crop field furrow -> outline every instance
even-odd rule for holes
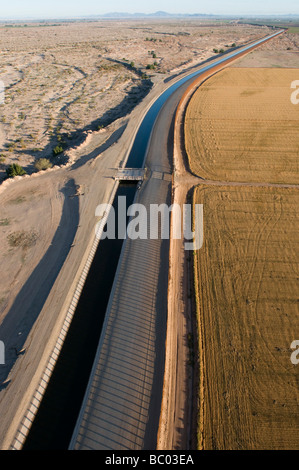
[[[199,344],[200,383],[199,388],[199,430],[198,447],[204,449],[298,449],[299,415],[298,367],[291,362],[291,344],[299,335],[299,240],[298,236],[299,174],[298,168],[299,146],[298,134],[299,108],[290,103],[290,83],[298,76],[299,70],[281,69],[235,69],[224,70],[204,83],[192,97],[186,111],[185,141],[190,167],[193,173],[207,179],[195,188],[194,203],[204,205],[204,245],[194,253],[195,264],[194,268],[198,325],[200,329]]]
[[[297,69],[261,69],[233,68],[224,70],[205,83],[192,98],[186,113],[185,128],[185,138],[187,154],[198,157],[189,159],[192,173],[205,178],[226,181],[248,181],[299,184],[299,168],[298,164],[299,142],[298,138],[299,118],[298,108],[291,101],[291,84],[298,75]]]
[[[290,345],[299,326],[297,293],[299,268],[298,239],[287,236],[287,226],[293,231],[299,223],[295,211],[298,200],[298,190],[284,188],[275,192],[263,187],[246,189],[246,201],[237,196],[244,195],[243,187],[226,187],[224,191],[230,196],[229,208],[221,203],[222,191],[214,187],[200,186],[196,191],[196,202],[205,204],[205,228],[206,238],[203,248],[197,252],[197,272],[200,316],[202,327],[204,358],[203,380],[204,384],[204,449],[292,448],[297,441],[292,429],[298,429],[298,410],[295,405],[298,400],[297,377],[296,369],[290,361]],[[285,426],[286,436],[281,436],[281,423]],[[281,200],[275,200],[278,192]]]

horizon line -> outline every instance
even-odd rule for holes
[[[179,17],[197,17],[216,18],[214,17],[223,18],[239,19],[254,18],[284,18],[299,17],[299,13],[233,13],[235,14],[224,13],[171,13],[164,11],[157,11],[149,13],[137,12],[132,13],[119,11],[111,12],[113,11],[105,13],[88,13],[74,16],[68,15],[54,16],[56,15],[36,16],[31,16],[19,15],[14,16],[10,15],[0,17],[0,21],[18,21],[25,20],[40,21],[85,19],[92,18],[107,18],[114,19],[121,18],[156,17],[154,18]]]

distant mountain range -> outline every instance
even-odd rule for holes
[[[157,18],[174,18],[178,18],[221,19],[230,19],[235,20],[240,19],[247,20],[245,19],[257,20],[262,19],[284,21],[299,20],[299,14],[273,15],[253,15],[255,14],[247,15],[221,15],[197,13],[170,13],[163,11],[158,11],[153,13],[148,13],[138,12],[134,13],[122,12],[111,12],[104,14],[96,14],[76,16],[68,16],[48,18],[26,17],[0,17],[0,21],[6,20],[11,21],[15,20],[18,21],[26,20],[39,21],[59,20],[72,21],[106,19],[112,19]]]
[[[134,13],[120,12],[112,12],[100,15],[91,15],[95,17],[108,18],[170,18],[188,17],[203,18],[225,18],[238,18],[242,17],[247,18],[265,18],[290,19],[299,18],[299,14],[274,15],[221,15],[211,14],[193,13],[195,14],[187,13],[170,13],[163,11],[159,11],[152,13],[146,13],[138,12]]]
[[[201,17],[205,18],[214,17],[217,15],[207,14],[173,14],[163,11],[158,11],[154,13],[148,13],[148,14],[140,12],[133,13],[119,12],[114,12],[108,13],[101,15],[94,15],[96,16],[100,16],[104,18],[140,18],[144,17],[148,18],[148,17],[152,18],[154,17],[158,18],[185,17]]]

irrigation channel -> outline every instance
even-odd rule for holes
[[[124,239],[107,239],[100,241],[65,341],[34,421],[23,446],[23,450],[64,450],[68,449],[80,410],[92,368],[101,333],[107,307]],[[199,75],[228,60],[277,35],[280,31],[248,46],[243,47],[200,69],[179,80],[168,88],[152,105],[146,114],[138,130],[126,163],[126,168],[140,168],[144,166],[149,142],[153,127],[158,115],[164,104],[174,91],[183,85],[188,85]],[[113,204],[117,221],[118,209],[117,204],[119,196],[126,196],[127,207],[133,203],[136,192],[136,183],[120,183]],[[186,89],[182,86],[182,93]]]

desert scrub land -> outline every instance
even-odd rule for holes
[[[297,34],[292,32],[292,30],[289,30],[283,34],[260,46],[259,48],[243,57],[241,60],[232,65],[232,67],[260,67],[295,68],[299,68],[299,30]]]
[[[187,109],[185,127],[186,146],[191,170],[197,175],[206,179],[194,191],[194,203],[203,204],[204,216],[204,245],[194,255],[195,266],[194,270],[199,338],[199,361],[200,373],[199,388],[198,447],[202,449],[273,449],[299,449],[298,380],[298,367],[291,362],[291,343],[299,336],[299,255],[298,220],[299,189],[298,156],[299,151],[298,132],[299,108],[290,101],[291,83],[298,75],[298,70],[270,68],[230,68],[222,71],[205,82],[194,94]]]
[[[293,184],[299,184],[298,158],[299,148],[298,132],[299,122],[299,108],[291,103],[291,83],[299,77],[299,69],[257,68],[230,68],[222,71],[203,84],[192,98],[186,114],[185,129],[186,150],[189,156],[190,168],[193,173],[206,179],[225,181],[248,181]]]
[[[198,307],[201,330],[201,358],[203,367],[199,400],[201,408],[200,413],[199,447],[206,449],[299,449],[298,367],[291,363],[291,342],[298,338],[299,330],[298,300],[299,278],[299,246],[298,189],[284,188],[238,187],[215,187],[202,185],[196,189],[194,202],[204,204],[204,246],[195,254],[198,297]]]
[[[77,146],[86,136],[86,132],[104,128],[119,118],[127,115],[147,94],[156,80],[162,80],[172,72],[176,73],[185,67],[193,65],[214,55],[213,47],[227,49],[233,42],[237,46],[267,34],[270,29],[266,27],[232,24],[210,23],[203,21],[155,21],[147,22],[141,21],[86,21],[0,24],[0,79],[5,85],[5,102],[0,107],[0,180],[6,176],[5,170],[11,163],[18,163],[29,173],[36,171],[34,164],[39,158],[48,158],[53,165],[65,162],[64,150]]]

